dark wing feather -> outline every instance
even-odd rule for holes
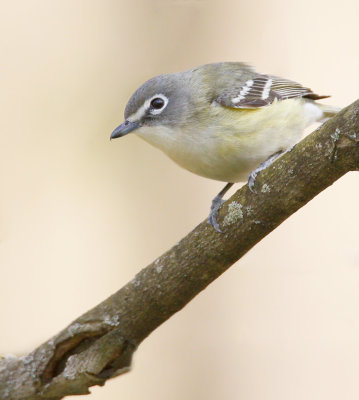
[[[224,93],[217,97],[216,102],[226,107],[237,108],[258,108],[267,106],[272,103],[275,99],[281,100],[299,97],[308,98],[312,100],[316,100],[328,97],[330,96],[320,96],[316,94],[310,89],[302,86],[299,83],[274,76],[264,75],[257,74],[257,75],[243,83],[242,86],[236,88],[232,88]]]

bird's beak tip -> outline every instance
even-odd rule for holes
[[[112,133],[110,137],[110,140],[120,137],[124,136],[129,133],[138,128],[139,124],[138,122],[132,122],[128,120],[126,120],[126,121],[116,128]]]

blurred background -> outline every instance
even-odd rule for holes
[[[160,152],[133,135],[110,142],[110,133],[122,121],[125,104],[134,90],[148,78],[161,73],[179,71],[209,62],[226,61],[246,61],[256,66],[258,71],[297,80],[320,94],[331,94],[328,104],[347,106],[359,97],[358,2],[353,0],[250,1],[154,0],[51,0],[0,1],[0,182],[1,186],[0,209],[0,354],[28,352],[56,333],[71,321],[119,289],[140,270],[175,243],[207,216],[211,200],[224,184],[195,176],[181,169]],[[123,398],[131,400],[234,399],[351,399],[359,397],[359,247],[358,174],[349,173],[285,222],[180,312],[153,333],[140,347],[135,356],[132,372],[108,382],[104,388],[92,388],[92,400]]]

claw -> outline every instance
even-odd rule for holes
[[[253,194],[257,193],[255,189],[254,190],[254,186],[257,175],[256,171],[252,171],[249,176],[248,179],[248,183],[249,189]]]
[[[216,220],[216,216],[217,212],[214,214],[210,214],[208,218],[208,221],[211,226],[212,224],[212,226],[217,232],[222,233],[224,232],[220,229],[220,228]]]
[[[208,221],[210,225],[212,225],[215,230],[220,233],[223,233],[218,224],[216,219],[218,212],[224,201],[221,197],[217,195],[213,200],[212,203],[210,213],[208,217]]]
[[[263,162],[255,169],[251,172],[248,178],[248,184],[249,188],[252,193],[256,193],[255,189],[254,191],[254,186],[256,178],[258,174],[258,173],[262,171],[268,167],[282,154],[283,154],[283,151],[277,151],[279,152],[275,153],[266,160]],[[293,146],[289,151],[294,147],[295,146]]]
[[[220,208],[224,202],[223,197],[228,190],[233,186],[233,183],[228,182],[225,186],[216,196],[212,201],[210,213],[208,217],[208,223],[213,226],[213,227],[217,232],[222,233],[223,233],[218,224],[216,220],[217,215]]]

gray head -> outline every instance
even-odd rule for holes
[[[123,136],[141,127],[150,127],[159,125],[164,126],[171,126],[181,121],[182,116],[188,115],[190,96],[187,89],[188,85],[186,83],[188,77],[185,73],[179,74],[166,74],[157,76],[149,80],[136,90],[127,103],[124,114],[125,118],[125,122],[115,129],[111,135],[111,139]]]

